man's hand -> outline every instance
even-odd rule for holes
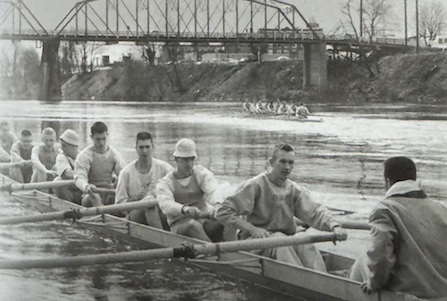
[[[371,287],[370,281],[369,280],[365,281],[365,282],[361,284],[361,287],[364,293],[369,294],[373,292],[374,291]]]
[[[51,181],[58,176],[57,172],[52,170],[48,170],[46,173],[47,179],[47,181]]]
[[[270,233],[266,230],[262,228],[256,227],[254,227],[251,231],[250,229],[250,233],[253,238],[266,238],[270,236]]]
[[[91,195],[96,192],[97,187],[96,186],[92,184],[89,184],[85,187],[84,192],[85,194],[89,194]]]
[[[192,206],[183,206],[182,209],[182,213],[184,214],[192,217],[195,218],[199,216],[200,216],[201,212],[199,208]]]
[[[24,161],[23,161],[19,164],[21,168],[22,167],[32,166],[32,161],[30,160],[26,160]]]
[[[336,235],[336,240],[342,241],[347,239],[347,232],[340,226],[336,226],[332,228],[332,232]]]

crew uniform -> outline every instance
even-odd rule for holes
[[[42,143],[33,147],[31,155],[31,159],[33,163],[33,173],[31,178],[31,182],[39,182],[50,181],[54,178],[48,179],[47,172],[51,170],[54,171],[56,170],[56,158],[58,154],[62,153],[61,147],[59,143],[54,144],[52,152],[50,153],[45,150],[45,145],[46,144]]]
[[[218,209],[215,217],[226,226],[238,229],[249,229],[255,226],[269,231],[272,237],[296,234],[297,227],[294,219],[294,215],[316,229],[330,231],[336,226],[341,226],[324,206],[314,201],[309,191],[288,179],[280,188],[269,179],[268,173],[264,172],[242,184],[234,195],[227,198]],[[260,250],[258,254],[294,264],[311,268],[322,271],[326,270],[324,262],[317,248],[311,244],[305,245],[281,247],[272,249]],[[242,231],[239,236],[243,239],[251,238],[250,233]],[[246,220],[239,216],[246,216]]]
[[[350,278],[361,282],[370,281],[371,288],[375,290],[383,288],[389,290],[409,293],[420,298],[434,298],[445,297],[441,300],[447,300],[447,253],[445,247],[447,240],[447,208],[438,202],[429,199],[414,180],[397,181],[386,193],[385,199],[380,202],[371,214],[369,222],[371,229],[372,240],[367,252],[356,261],[351,271]]]
[[[32,147],[28,148],[24,148],[22,142],[19,140],[12,145],[10,153],[11,153],[11,162],[18,162],[31,161]],[[28,165],[17,167],[12,167],[10,170],[10,174],[11,178],[20,183],[28,183],[31,181],[31,177],[33,173],[33,168],[32,164],[26,164]]]
[[[195,165],[193,168],[192,175],[185,179],[176,179],[173,170],[157,184],[157,198],[160,208],[167,218],[168,223],[171,227],[171,231],[175,233],[176,224],[180,223],[193,218],[183,214],[182,209],[184,205],[194,206],[200,209],[204,214],[208,213],[211,216],[214,212],[214,207],[212,198],[217,186],[217,181],[211,171],[200,165]]]
[[[55,167],[58,177],[55,178],[54,181],[59,181],[64,179],[68,179],[65,173],[70,170],[70,171],[74,171],[75,164],[75,160],[66,154],[62,152],[57,155]],[[57,188],[56,187],[55,191],[58,196],[69,200],[77,204],[81,204],[82,192],[77,186]],[[60,140],[66,143],[77,147],[79,143],[79,138],[77,134],[74,130],[68,129],[60,136]]]
[[[152,158],[152,165],[148,173],[141,173],[136,167],[137,159],[133,161],[121,170],[116,190],[115,204],[122,204],[128,202],[154,200],[156,199],[155,185],[159,182],[159,180],[175,169],[169,163],[153,158]],[[146,222],[153,226],[150,221]]]
[[[99,153],[94,150],[94,145],[88,147],[78,154],[75,164],[75,173],[74,177],[76,185],[80,190],[84,192],[88,184],[92,184],[99,188],[114,188],[114,172],[117,176],[124,166],[124,162],[119,152],[115,149],[109,146],[107,151],[104,153]],[[114,195],[110,193],[100,193],[102,201],[105,205],[114,203]]]
[[[212,172],[200,165],[194,165],[191,171],[191,175],[182,179],[176,179],[174,170],[160,180],[156,187],[157,199],[160,209],[167,218],[168,223],[172,232],[177,233],[178,229],[197,220],[202,226],[207,236],[213,241],[222,241],[223,227],[213,216],[215,209],[214,204],[218,195],[217,191],[218,183]],[[198,157],[195,148],[195,143],[189,139],[182,139],[177,143],[174,157],[183,158]],[[198,208],[201,212],[200,216],[193,217],[182,213],[185,206]]]

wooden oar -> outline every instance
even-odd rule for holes
[[[3,163],[0,163],[0,169],[9,169],[9,168],[18,166],[22,164],[22,162],[7,162]]]
[[[5,191],[10,192],[28,190],[57,188],[69,186],[75,186],[75,180],[61,180],[59,181],[52,181],[44,182],[28,183],[24,184],[16,183],[0,187],[0,191]],[[104,188],[96,187],[93,192],[102,193],[115,193],[115,189],[108,188]]]
[[[369,224],[365,221],[352,221],[342,220],[338,220],[343,228],[347,229],[360,230],[369,230],[370,228]],[[306,223],[301,220],[297,219],[295,219],[295,222],[297,226],[310,227]]]
[[[74,180],[62,180],[58,181],[41,182],[31,183],[26,183],[24,184],[16,183],[0,187],[0,191],[5,191],[10,192],[26,190],[43,189],[57,188],[69,186],[74,186]]]
[[[63,211],[39,214],[40,215],[23,216],[0,218],[0,225],[9,225],[14,224],[35,222],[57,220],[62,220],[71,218],[76,219],[86,216],[92,216],[109,213],[113,213],[132,210],[139,209],[150,208],[154,207],[158,204],[156,200],[149,200],[147,201],[141,201],[115,205],[108,205],[104,206],[81,209],[75,209],[68,211]]]
[[[62,257],[39,259],[17,260],[0,261],[0,269],[19,269],[42,268],[73,267],[88,265],[146,261],[150,260],[170,258],[193,258],[199,255],[204,255],[208,256],[223,253],[254,250],[293,245],[297,245],[328,241],[343,240],[347,239],[338,239],[335,234],[330,233],[326,234],[303,235],[286,237],[279,237],[215,243],[198,244],[176,248],[164,248],[148,250],[124,252],[120,253],[81,256],[71,257]]]

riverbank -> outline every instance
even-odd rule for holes
[[[191,62],[184,62],[168,65],[150,66],[141,61],[128,61],[116,64],[105,70],[99,70],[69,77],[62,86],[63,100],[153,101],[222,101],[231,102],[254,101],[262,99],[272,100],[301,101],[308,103],[386,103],[394,102],[415,103],[447,103],[447,52],[435,53],[428,52],[417,54],[401,54],[375,59],[370,58],[366,61],[332,60],[328,61],[328,89],[324,93],[316,90],[303,91],[302,62],[295,61],[255,62],[248,62],[236,64],[198,64]],[[38,90],[36,85],[24,85],[4,77],[2,87],[1,99],[36,99]],[[20,88],[13,88],[20,84]]]
[[[325,93],[314,90],[302,91],[302,62],[288,61],[267,62],[263,63],[252,62],[234,65],[224,64],[195,64],[190,62],[161,66],[148,66],[141,62],[133,61],[118,64],[109,69],[73,76],[62,87],[63,99],[74,100],[93,99],[97,100],[164,101],[253,101],[261,99],[279,99],[289,101],[303,101],[307,103],[348,102],[447,102],[447,53],[424,53],[420,54],[403,54],[384,57],[376,61],[358,62],[343,60],[328,61],[329,88]]]

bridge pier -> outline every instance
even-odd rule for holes
[[[303,44],[304,52],[303,80],[303,89],[308,90],[314,87],[320,91],[326,91],[328,83],[327,72],[327,65],[326,44],[324,43],[312,44]]]
[[[62,97],[61,91],[60,78],[60,73],[58,51],[60,43],[60,39],[54,39],[52,40],[43,41],[43,50],[41,60],[41,78],[39,90],[39,95],[37,99],[47,101],[60,101]]]

